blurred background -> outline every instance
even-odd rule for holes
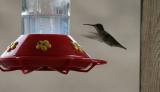
[[[140,60],[139,62],[140,52],[140,0],[71,0],[71,28],[70,32],[72,37],[84,48],[86,52],[94,58],[104,59],[108,61],[108,65],[98,66],[96,67],[88,73],[80,73],[71,71],[68,75],[63,75],[57,72],[35,72],[25,75],[24,75],[19,71],[3,73],[4,72],[0,72],[0,92],[139,92],[139,69]],[[21,0],[0,0],[0,52],[1,55],[8,45],[18,37],[21,33]],[[125,50],[118,48],[111,47],[103,43],[93,39],[89,39],[84,37],[83,35],[90,35],[92,31],[95,31],[95,29],[91,27],[83,26],[84,23],[100,23],[104,24],[105,29],[111,34],[121,43],[128,49]]]

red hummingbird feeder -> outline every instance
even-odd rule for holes
[[[70,7],[70,0],[23,0],[22,3],[23,3],[22,8],[22,21],[23,34],[7,48],[5,52],[1,55],[0,60],[0,70],[4,71],[5,72],[9,71],[20,70],[25,74],[29,73],[33,71],[57,71],[64,74],[68,74],[69,71],[87,72],[91,70],[94,66],[99,65],[106,64],[106,61],[97,59],[93,59],[86,54],[86,53],[74,39],[69,35]]]

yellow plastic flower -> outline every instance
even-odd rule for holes
[[[7,52],[11,52],[10,51],[15,49],[17,47],[18,43],[19,42],[14,42],[10,44],[7,49]]]
[[[83,50],[78,43],[74,42],[71,44],[73,44],[75,49],[78,51],[83,52]]]
[[[50,49],[52,46],[48,40],[43,40],[45,41],[38,41],[36,47],[36,49],[39,49],[43,51],[47,51],[49,47]]]

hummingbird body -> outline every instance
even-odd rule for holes
[[[119,47],[124,49],[128,49],[126,48],[122,45],[111,35],[106,31],[105,32],[104,28],[102,24],[94,24],[96,25],[90,24],[83,24],[86,25],[93,26],[96,30],[98,34],[102,41],[109,45],[109,46],[114,47]]]

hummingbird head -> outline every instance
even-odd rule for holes
[[[103,31],[104,29],[102,24],[98,23],[99,24],[82,24],[84,25],[93,26],[94,27],[99,31]]]

